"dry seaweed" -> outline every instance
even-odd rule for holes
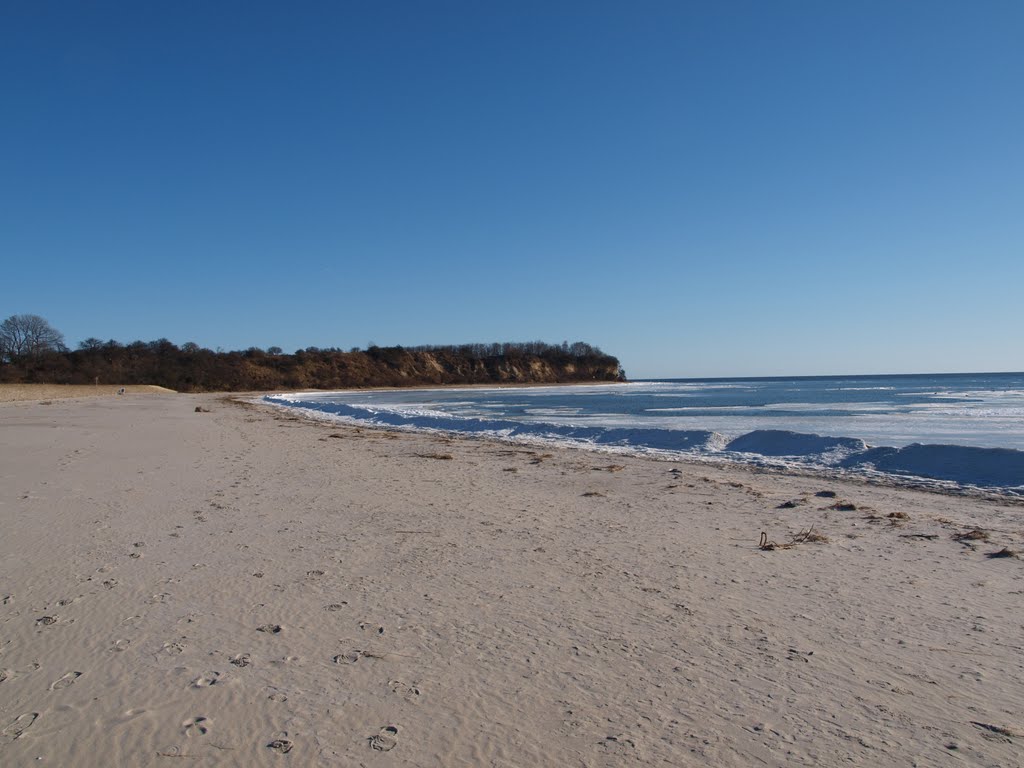
[[[955,540],[963,542],[970,541],[983,541],[989,539],[989,532],[979,529],[973,529],[969,531],[955,534],[951,537]]]
[[[796,535],[791,537],[790,541],[782,544],[769,540],[767,533],[763,531],[761,532],[758,547],[761,551],[771,551],[792,548],[804,543],[810,542],[817,543],[828,543],[830,540],[826,536],[813,532],[813,526],[804,531],[802,530]]]
[[[1016,551],[1006,547],[996,552],[986,553],[986,556],[991,559],[1000,558],[1018,558],[1020,554]]]

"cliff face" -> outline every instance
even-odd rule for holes
[[[299,389],[337,389],[358,387],[466,384],[503,384],[609,382],[623,380],[617,359],[583,343],[556,345],[538,343],[475,345],[407,349],[400,347],[374,347],[346,352],[310,348],[291,355],[273,354],[255,348],[242,352],[215,352],[189,345],[179,348],[165,340],[147,343],[138,342],[125,346],[112,342],[99,348],[52,354],[39,359],[14,361],[0,366],[0,382],[90,384],[94,382],[126,384],[155,384],[180,391],[230,391]]]
[[[483,357],[472,357],[449,351],[411,351],[392,348],[362,352],[336,353],[303,353],[296,364],[287,366],[287,378],[297,387],[326,388],[372,386],[396,386],[499,383],[506,384],[594,382],[611,382],[621,380],[619,362],[613,357],[601,355],[586,359],[550,359],[537,355],[499,355]]]

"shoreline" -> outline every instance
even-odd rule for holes
[[[402,426],[343,419],[334,414],[263,401],[270,393],[255,393],[237,396],[258,406],[294,412],[311,421],[332,424],[345,424],[367,429],[379,429],[404,433],[442,434],[456,439],[493,440],[506,444],[588,451],[599,454],[629,456],[658,461],[677,462],[699,466],[714,466],[731,467],[774,474],[856,482],[889,487],[925,491],[945,495],[1024,504],[1024,488],[985,486],[958,483],[954,481],[888,472],[867,472],[792,462],[773,464],[771,457],[744,459],[714,453],[696,454],[690,452],[652,449],[641,446],[618,446],[614,444],[590,444],[583,442],[505,437],[429,427]]]
[[[599,453],[324,423],[217,393],[8,404],[0,417],[0,763],[164,766],[172,756],[196,765],[408,765],[811,765],[944,763],[952,752],[972,764],[1014,764],[1024,737],[1024,651],[1018,641],[1024,560],[991,554],[1024,548],[1024,523],[1019,505],[889,487]]]
[[[609,450],[601,446],[558,444],[558,448],[637,457],[654,461],[675,462],[697,466],[721,466],[757,473],[859,483],[867,485],[919,491],[949,496],[1024,505],[1024,494],[1020,491],[956,485],[942,486],[946,481],[884,473],[873,476],[833,468],[795,465],[777,466],[716,456],[691,456],[681,452]],[[62,385],[40,384],[0,384],[0,405],[117,396],[117,390],[123,387],[126,395],[171,395],[225,399],[274,409],[284,407],[262,402],[262,398],[276,394],[279,390],[236,392],[215,392],[193,393],[179,392],[154,385]],[[610,384],[627,384],[631,382],[574,382],[567,384],[548,384],[532,383],[509,385],[417,385],[409,387],[375,387],[341,390],[298,390],[294,392],[329,393],[344,392],[461,389],[537,388],[571,386],[606,386]],[[492,436],[482,436],[451,431],[439,431],[449,436],[468,439],[491,440],[512,445],[529,445],[534,444]],[[362,428],[406,432],[401,428],[367,423],[358,425]],[[302,413],[303,417],[313,421],[321,420],[314,413]],[[322,418],[327,423],[346,423],[333,421],[328,415]],[[431,430],[421,430],[428,435]]]

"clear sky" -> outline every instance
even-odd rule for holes
[[[0,314],[42,314],[74,344],[88,337],[194,342],[213,348],[402,345],[508,340],[587,340],[618,356],[631,377],[1024,370],[1024,1],[1005,0],[839,2],[692,0],[270,2],[6,0],[0,4]]]

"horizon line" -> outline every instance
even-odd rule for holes
[[[978,376],[1001,375],[1024,375],[1024,371],[961,371],[959,372],[931,372],[897,373],[841,374],[762,375],[724,376],[652,377],[627,378],[627,382],[684,381],[725,381],[746,380],[750,381],[771,380],[816,379],[852,379],[941,376],[958,376],[971,375]]]

